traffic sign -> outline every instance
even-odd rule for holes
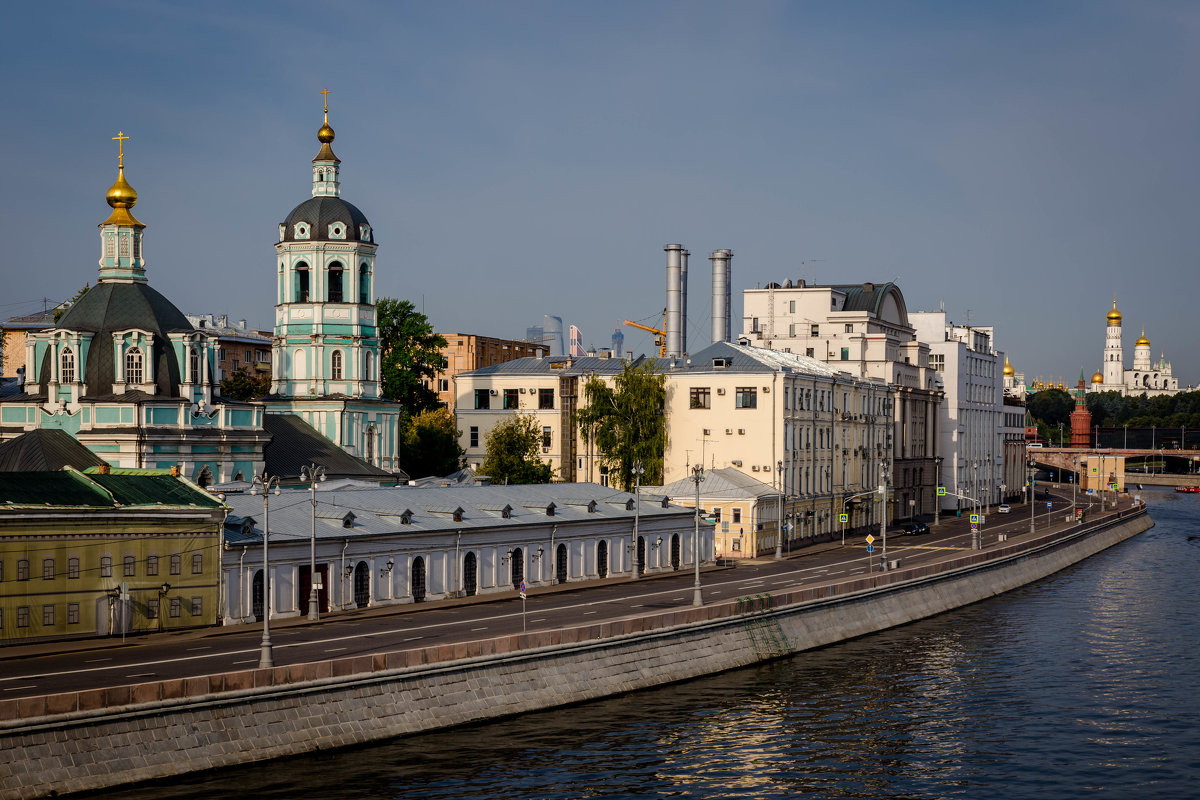
[[[1052,509],[1052,501],[1047,501],[1046,504],[1047,509]]]
[[[868,534],[866,537],[866,541],[869,545],[875,541],[875,537],[873,537],[873,535]]]
[[[979,514],[970,514],[970,521],[973,526],[979,523]]]
[[[848,514],[844,513],[843,513],[839,515],[839,521],[843,523],[847,522],[848,520]]]
[[[866,548],[867,552],[869,553],[873,552],[873,545],[869,544],[868,544]]]
[[[524,580],[522,580],[519,586],[519,590],[521,599],[526,599],[526,588],[527,590],[526,584]]]
[[[938,486],[936,492],[937,496],[941,497],[946,495],[946,488],[943,486]]]
[[[972,531],[977,531],[978,529],[978,523],[974,522],[972,522],[970,526]]]

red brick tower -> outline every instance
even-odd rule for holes
[[[1081,371],[1077,387],[1074,393],[1076,402],[1075,409],[1070,416],[1071,435],[1070,446],[1074,448],[1088,448],[1091,443],[1091,427],[1092,417],[1086,406],[1086,392],[1083,372]]]

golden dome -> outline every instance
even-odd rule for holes
[[[136,204],[138,197],[137,193],[125,179],[123,161],[123,141],[130,139],[122,131],[113,139],[119,143],[118,177],[106,194],[106,202],[114,210],[102,225],[112,224],[132,226],[141,228],[145,226],[133,217],[129,210]]]
[[[110,188],[106,195],[106,201],[111,208],[132,208],[137,203],[137,193],[124,178],[123,167],[120,167],[117,180]]]
[[[318,140],[324,144],[331,143],[335,137],[334,129],[328,124],[327,117],[324,123],[318,132]]]
[[[1151,343],[1149,339],[1145,335],[1143,326],[1141,335],[1135,342],[1135,346],[1145,346],[1149,347]]]
[[[1014,368],[1011,365],[1007,356],[1003,370],[1003,375],[1006,377],[1010,377],[1014,376],[1015,372]]]
[[[1117,308],[1115,294],[1114,296],[1112,309],[1107,313],[1106,318],[1109,323],[1115,323],[1116,325],[1120,325],[1123,317]]]
[[[1103,384],[1103,375],[1098,369],[1093,375],[1091,379],[1091,383],[1096,384]]]

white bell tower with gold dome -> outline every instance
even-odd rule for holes
[[[1111,310],[1106,314],[1107,328],[1102,370],[1103,378],[1102,390],[1112,390],[1119,391],[1123,390],[1124,380],[1124,372],[1122,338],[1122,315],[1117,308],[1115,292]]]

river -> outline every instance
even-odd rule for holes
[[[154,798],[458,798],[477,800],[528,798],[1058,798],[1079,794],[1092,798],[1195,798],[1200,796],[1200,589],[1200,496],[1144,490],[1156,527],[1040,583],[938,617],[774,663],[590,704],[328,754],[317,754],[108,793],[105,797]]]

